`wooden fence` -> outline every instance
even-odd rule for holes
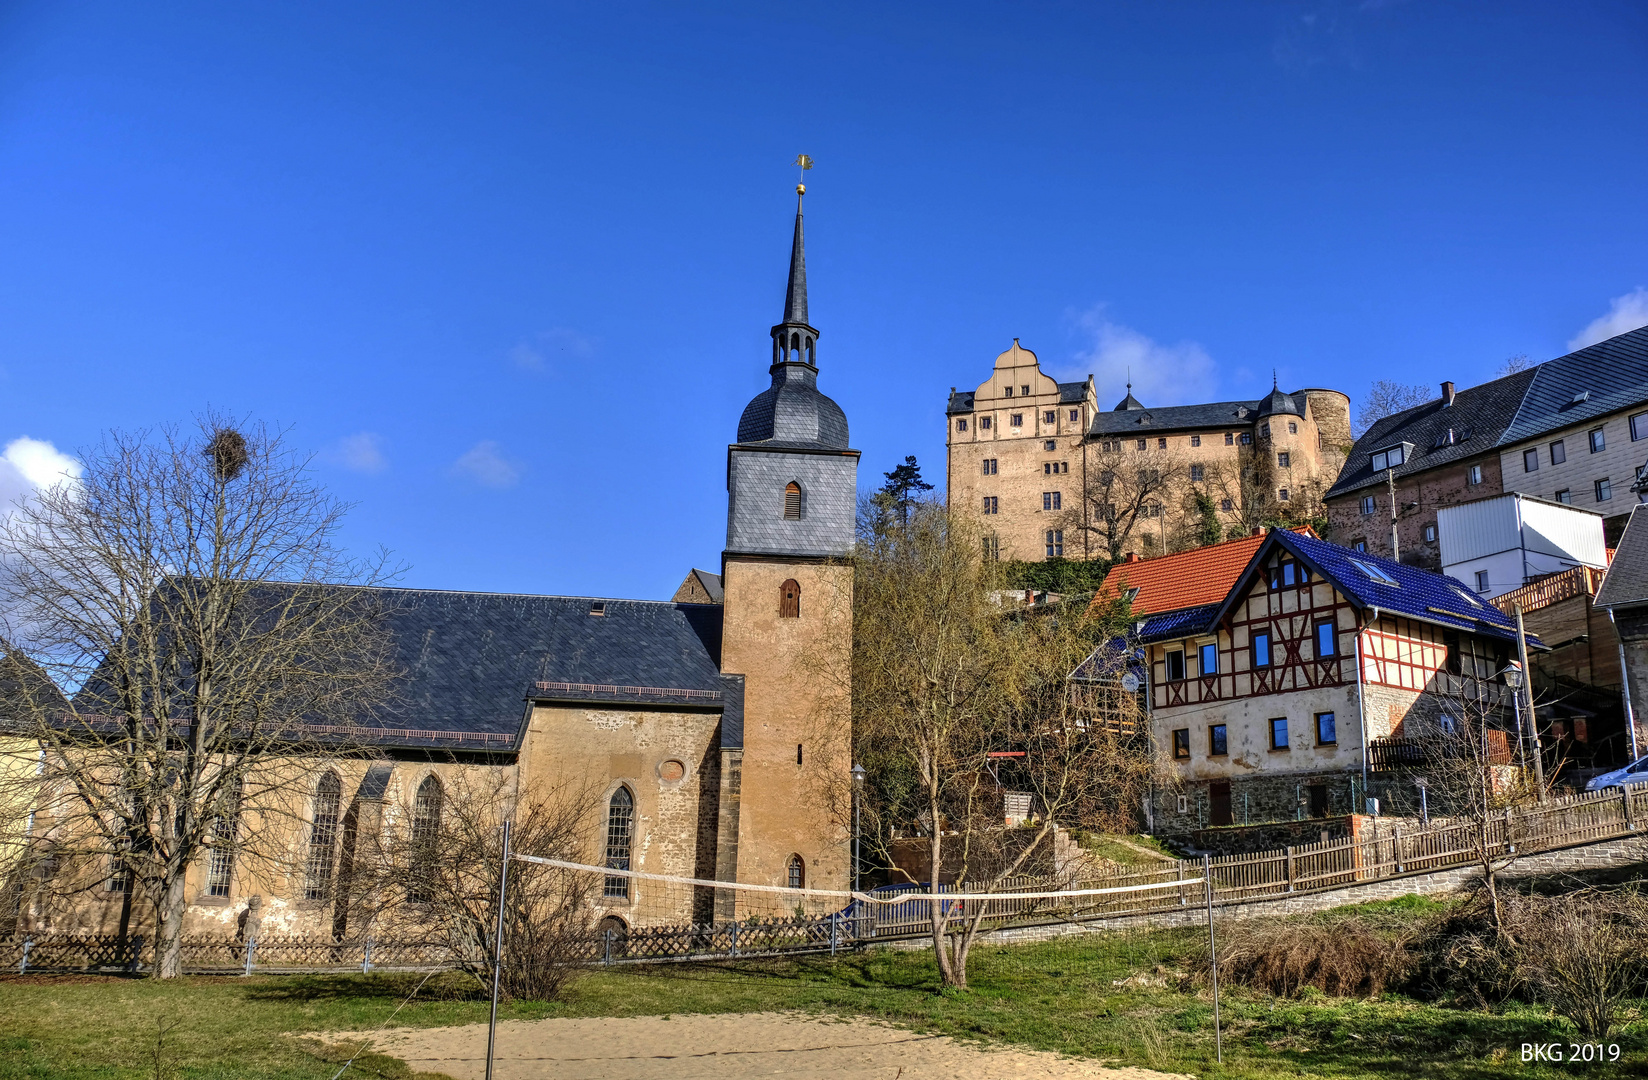
[[[1493,861],[1496,867],[1537,852],[1633,835],[1648,816],[1648,785],[1555,799],[1544,805],[1503,811],[1484,821],[1438,820],[1423,828],[1409,822],[1380,822],[1357,836],[1251,854],[1214,857],[1207,862],[1216,904],[1223,906]],[[895,902],[868,904],[858,900],[830,915],[747,920],[739,923],[686,924],[593,932],[572,945],[577,961],[596,964],[739,958],[826,952],[931,933],[928,887],[909,886],[876,890]],[[999,898],[950,901],[952,914],[965,919],[981,913],[988,927],[1051,926],[1180,910],[1204,903],[1203,885],[1172,886],[1202,876],[1203,862],[1183,860],[1076,880],[1023,876],[992,885],[975,883],[939,886],[938,894],[996,892]],[[198,973],[375,970],[420,970],[455,966],[459,959],[442,939],[370,941],[274,936],[250,943],[229,937],[190,937],[184,940],[184,969]],[[33,934],[0,939],[0,970],[143,972],[152,961],[152,947],[135,937],[122,942],[114,935]],[[1161,888],[1092,896],[1033,897],[1022,894],[1151,885]]]

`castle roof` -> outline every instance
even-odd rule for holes
[[[1097,412],[1089,431],[1092,436],[1119,435],[1135,435],[1145,431],[1176,431],[1202,429],[1233,429],[1251,425],[1258,420],[1261,409],[1280,392],[1273,392],[1272,396],[1258,400],[1240,400],[1178,406],[1152,407],[1140,405],[1130,394],[1115,410]],[[1295,406],[1278,410],[1300,416],[1300,410]],[[1293,395],[1281,394],[1291,404]],[[1136,407],[1122,408],[1131,400]]]

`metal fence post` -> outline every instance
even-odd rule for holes
[[[839,927],[838,917],[838,913],[832,913],[830,917],[830,944],[831,956],[834,957],[837,952]]]
[[[612,948],[615,934],[613,930],[607,929],[604,933],[604,950],[603,963],[609,966],[612,962]]]
[[[371,956],[374,942],[372,938],[367,938],[364,944],[362,967],[362,974],[370,973],[371,965]]]
[[[18,971],[20,975],[25,974],[27,969],[30,953],[33,946],[32,937],[26,937],[23,944],[21,958]]]
[[[738,954],[738,947],[739,925],[735,920],[731,925],[731,944],[730,955],[736,957]]]
[[[256,945],[256,941],[255,937],[248,937],[245,950],[244,975],[250,975],[254,965],[254,958]]]
[[[1211,876],[1210,856],[1203,855],[1203,870],[1209,935],[1211,982],[1215,1028],[1217,1061],[1222,1065],[1222,1036],[1220,1018],[1218,979],[1218,961],[1213,918],[1213,884]]]

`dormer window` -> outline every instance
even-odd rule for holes
[[[604,616],[606,612],[604,601],[595,601],[591,603],[589,613],[592,616]]]
[[[802,493],[799,485],[792,481],[785,488],[783,517],[787,520],[799,520],[802,516]]]
[[[1403,464],[1406,456],[1406,444],[1403,443],[1374,452],[1371,458],[1371,466],[1374,471],[1383,471],[1397,467]]]

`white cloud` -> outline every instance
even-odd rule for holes
[[[0,453],[0,515],[5,515],[16,502],[29,498],[38,490],[64,482],[71,482],[82,474],[82,467],[76,459],[57,450],[52,443],[24,436],[13,440]]]
[[[569,328],[558,327],[537,334],[513,347],[508,354],[510,358],[519,368],[535,371],[545,370],[556,357],[569,357],[575,359],[587,359],[595,354],[595,340]]]
[[[1613,299],[1608,314],[1594,320],[1567,343],[1570,351],[1580,349],[1648,324],[1648,288],[1639,287],[1634,291]]]
[[[459,457],[448,470],[452,475],[464,477],[483,486],[493,488],[507,488],[517,483],[520,477],[520,471],[517,465],[503,457],[501,445],[494,440],[484,440]]]
[[[341,438],[326,457],[352,471],[370,474],[380,473],[388,467],[388,461],[384,453],[384,440],[379,434],[368,432],[363,432]]]
[[[1112,394],[1118,400],[1125,394],[1124,385],[1131,376],[1134,396],[1149,407],[1215,400],[1216,369],[1210,356],[1198,343],[1186,341],[1171,345],[1160,344],[1144,334],[1106,318],[1102,303],[1075,317],[1076,324],[1091,337],[1091,346],[1078,352],[1071,373],[1092,373],[1102,398]]]

